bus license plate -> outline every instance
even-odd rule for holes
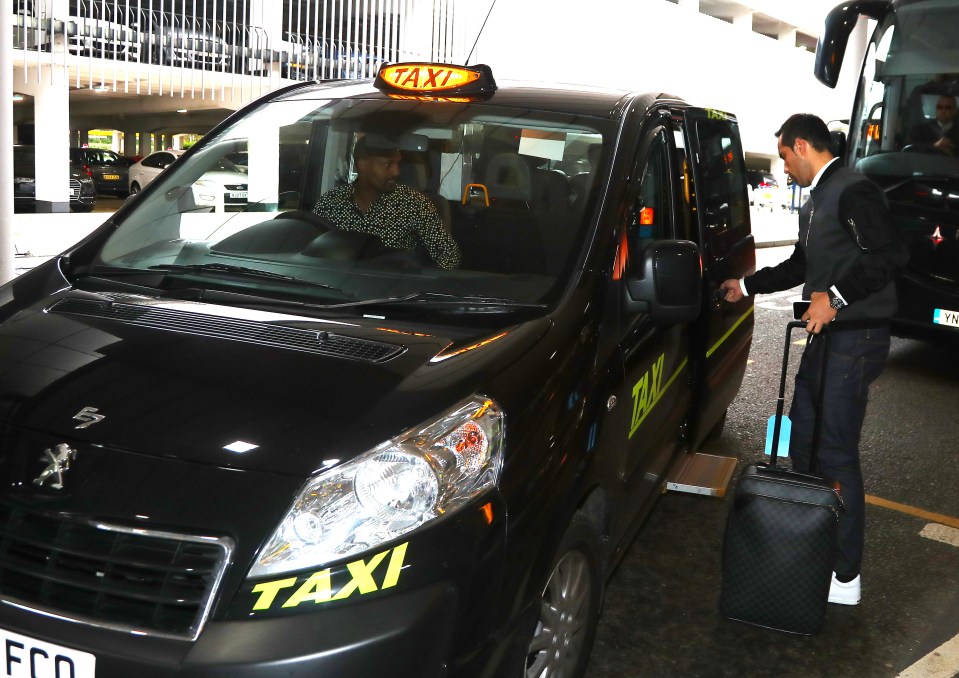
[[[113,181],[121,179],[119,178],[121,177],[117,174],[103,174],[103,179],[105,180],[109,180]]]
[[[228,197],[231,199],[240,199],[247,200],[247,191],[233,191],[228,193]]]
[[[95,656],[89,653],[41,641],[15,633],[0,629],[0,638],[5,652],[4,663],[6,670],[5,676],[16,678],[95,678]]]
[[[933,322],[937,324],[955,327],[959,327],[959,311],[956,311],[944,309],[934,309]]]

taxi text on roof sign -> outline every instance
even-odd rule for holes
[[[481,65],[469,67],[448,64],[421,62],[409,62],[382,66],[374,84],[383,91],[422,95],[443,94],[477,94],[494,92],[496,88],[489,66]]]

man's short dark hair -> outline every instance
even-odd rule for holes
[[[398,141],[392,138],[382,135],[374,133],[367,133],[360,137],[355,143],[353,153],[354,159],[358,159],[371,156],[380,157],[390,156],[401,149]]]
[[[805,140],[818,152],[829,150],[831,146],[831,140],[829,130],[821,118],[811,114],[799,113],[789,117],[775,134],[777,138],[781,137],[781,142],[784,147],[792,148],[795,144],[796,140],[800,138]]]

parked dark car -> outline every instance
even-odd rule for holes
[[[70,152],[71,162],[81,165],[89,172],[99,193],[110,193],[123,196],[128,194],[128,170],[133,161],[123,157],[111,150],[80,147],[71,147]]]
[[[14,146],[14,213],[36,212],[36,163],[35,148],[31,146]],[[70,167],[70,211],[85,212],[92,211],[96,203],[96,187],[91,177],[81,166],[71,162]]]

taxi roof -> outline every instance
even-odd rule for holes
[[[478,104],[512,107],[610,119],[617,118],[628,104],[635,99],[645,99],[642,103],[648,106],[660,97],[655,94],[641,94],[624,90],[604,89],[587,86],[506,80],[497,82],[497,90],[492,94],[475,100]],[[318,98],[345,98],[390,100],[391,96],[374,88],[372,80],[337,81],[318,81],[294,86],[278,93],[274,100],[302,100]],[[665,97],[672,101],[679,101],[673,97]]]

